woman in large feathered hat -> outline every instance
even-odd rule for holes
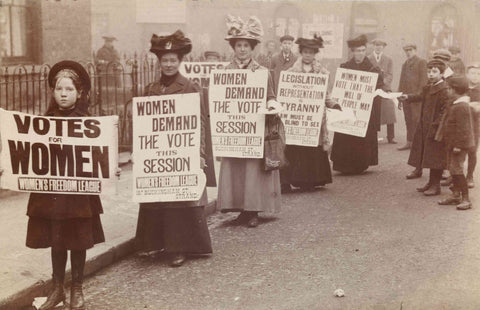
[[[258,212],[274,213],[280,211],[281,192],[279,170],[264,171],[263,159],[231,158],[222,158],[219,181],[218,200],[218,205],[222,212],[241,212],[236,221],[240,224],[245,224],[249,227],[256,227],[259,223]],[[238,17],[227,16],[227,34],[226,38],[234,52],[233,60],[226,69],[247,69],[251,70],[266,69],[258,64],[253,58],[253,52],[263,33],[263,29],[259,20],[253,16],[245,21]],[[269,73],[267,91],[267,107],[275,112],[281,108],[275,97],[272,78]]]

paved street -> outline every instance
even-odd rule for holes
[[[480,309],[480,213],[478,189],[471,194],[478,208],[468,211],[456,211],[454,207],[436,205],[437,197],[425,197],[415,191],[415,187],[424,183],[426,179],[406,181],[404,175],[410,170],[405,164],[408,152],[397,152],[396,146],[380,142],[380,165],[359,176],[334,175],[334,183],[314,192],[283,195],[283,211],[276,217],[262,217],[262,225],[255,229],[232,225],[233,214],[215,214],[209,218],[214,253],[211,257],[191,259],[182,267],[175,269],[168,267],[167,261],[161,257],[153,258],[134,255],[96,274],[85,282],[85,291],[89,309],[363,309]],[[338,288],[345,290],[345,298],[335,297],[333,293]]]

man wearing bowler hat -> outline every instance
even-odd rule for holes
[[[393,78],[393,63],[392,59],[384,54],[384,49],[387,44],[384,39],[376,38],[371,42],[374,46],[374,50],[368,57],[368,58],[372,64],[380,68],[383,74],[383,81],[384,85],[382,89],[387,92],[392,91],[391,85]],[[381,125],[387,125],[387,137],[388,143],[395,144],[396,142],[394,139],[395,135],[394,130],[394,126],[396,122],[396,110],[394,102],[390,99],[382,98],[381,101]]]
[[[292,51],[292,47],[294,39],[291,35],[285,35],[280,38],[281,46],[281,52],[273,56],[270,70],[271,69],[273,72],[273,76],[275,88],[275,93],[278,89],[278,84],[281,71],[284,71],[292,67],[295,62],[297,58]]]
[[[427,83],[427,63],[425,59],[420,58],[417,54],[417,46],[412,43],[408,43],[403,46],[403,49],[408,59],[402,65],[399,87],[399,91],[405,94],[415,94],[420,92]],[[415,129],[419,121],[421,108],[420,102],[402,102],[407,134],[406,144],[398,148],[398,150],[407,150],[411,148]],[[416,176],[421,176],[421,171],[417,171]]]

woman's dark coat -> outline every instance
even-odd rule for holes
[[[370,117],[365,138],[335,132],[332,147],[331,159],[333,162],[333,170],[345,173],[358,173],[364,171],[370,166],[378,164],[378,146],[377,133],[380,129],[381,123],[381,97],[378,96],[374,98]],[[358,64],[352,59],[345,63],[341,64],[341,68],[370,72],[374,72],[379,74],[377,81],[376,89],[383,87],[383,77],[380,69],[372,64],[366,56],[363,61]]]

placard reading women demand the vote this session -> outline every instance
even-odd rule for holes
[[[333,131],[350,135],[361,137],[365,137],[366,135],[374,98],[376,96],[375,91],[378,75],[377,73],[340,68],[337,68],[334,85],[331,96],[333,101],[341,105],[342,110],[345,114],[349,114],[354,116],[335,122],[329,123],[329,129]]]
[[[320,131],[324,110],[326,93],[328,82],[328,74],[303,73],[282,71],[280,76],[277,96],[277,100],[282,103],[284,110],[281,115],[285,128],[286,144],[290,145],[309,146],[314,147],[318,146]]]
[[[101,194],[109,184],[115,180],[115,174],[118,164],[118,116],[65,118],[45,116],[37,116],[0,109],[0,133],[1,137],[0,164],[3,173],[0,177],[0,187],[16,191],[73,194]]]
[[[132,106],[133,118],[133,199],[137,202],[153,202],[192,201],[200,199],[205,188],[206,178],[204,173],[200,166],[201,126],[200,98],[198,93],[142,97],[134,97]]]
[[[264,69],[254,71],[250,70],[245,70],[237,69],[235,70],[218,70],[212,71],[210,78],[209,95],[209,101],[213,151],[215,156],[245,158],[263,158],[265,121],[265,115],[258,113],[261,108],[266,109],[266,103],[268,71]]]
[[[196,83],[205,88],[209,86],[209,79],[211,71],[215,69],[222,69],[226,67],[230,62],[187,62],[183,61],[185,62],[181,62],[179,69],[180,73],[192,81]]]

